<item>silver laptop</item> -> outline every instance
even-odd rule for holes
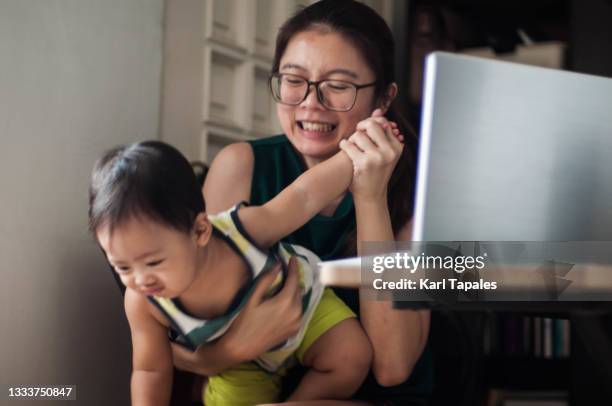
[[[413,236],[414,241],[523,241],[612,240],[612,79],[446,53],[433,53],[427,57],[422,116]]]
[[[412,241],[612,241],[612,79],[447,53],[433,53],[427,57],[423,102],[413,233]],[[360,258],[323,262],[320,266],[323,283],[351,286],[360,285]],[[595,284],[608,279],[608,269],[601,268]]]

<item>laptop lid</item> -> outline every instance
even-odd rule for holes
[[[422,116],[413,235],[414,241],[525,241],[612,240],[612,79],[581,74],[446,53],[433,53],[427,57]]]

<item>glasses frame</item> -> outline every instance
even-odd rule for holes
[[[355,84],[355,83],[343,80],[329,79],[324,79],[316,81],[311,81],[299,75],[291,74],[286,74],[278,72],[274,72],[269,75],[269,88],[273,98],[278,103],[291,106],[296,106],[302,103],[307,98],[310,93],[312,85],[315,87],[318,102],[327,110],[339,112],[346,112],[351,110],[355,105],[359,90],[376,85],[379,81],[363,84]],[[346,109],[329,108],[324,101],[324,99],[320,89],[320,84],[327,81],[340,82],[349,85],[355,88],[355,95],[352,104]],[[305,93],[301,100],[295,103],[288,103],[281,100],[275,93],[273,85],[273,80],[280,80],[283,76],[293,76],[302,79],[306,82],[307,86]]]

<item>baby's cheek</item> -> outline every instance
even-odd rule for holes
[[[130,279],[126,277],[120,277],[120,279],[123,285],[128,288],[134,288],[133,284],[132,284]]]

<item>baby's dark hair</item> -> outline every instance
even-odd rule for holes
[[[94,234],[102,227],[109,227],[110,233],[116,227],[133,217],[146,218],[171,227],[186,234],[192,230],[196,216],[206,209],[200,186],[189,162],[176,148],[159,141],[146,141],[124,146],[116,147],[107,152],[96,162],[92,174],[89,192],[89,229]]]

